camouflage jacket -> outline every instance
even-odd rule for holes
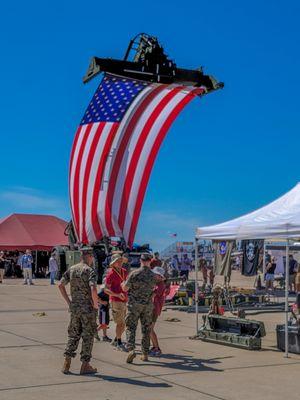
[[[70,267],[64,274],[61,280],[62,283],[66,285],[66,284],[70,283],[70,291],[72,300],[70,305],[71,310],[75,308],[84,311],[89,312],[93,310],[93,304],[91,292],[91,286],[96,286],[97,284],[96,274],[94,269],[83,263],[79,263]]]
[[[128,303],[147,304],[151,303],[152,301],[153,290],[156,284],[155,276],[149,267],[143,266],[134,271],[131,272],[125,284],[128,288]]]

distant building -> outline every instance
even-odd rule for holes
[[[181,260],[183,256],[183,254],[187,254],[189,258],[193,259],[194,247],[194,243],[192,242],[181,242],[177,241],[166,248],[162,251],[160,253],[161,257],[164,258],[170,258],[176,254],[178,255],[179,260]]]
[[[189,258],[194,259],[195,257],[195,247],[193,242],[181,242],[177,241],[170,245],[162,251],[160,253],[162,258],[172,258],[176,253],[180,261],[184,255],[182,254],[187,254]],[[200,240],[198,248],[198,256],[206,258],[207,260],[211,260],[213,257],[213,249],[211,243],[211,241],[207,240]]]

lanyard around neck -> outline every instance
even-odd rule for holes
[[[122,282],[123,281],[125,280],[125,274],[124,270],[121,269],[120,272],[115,268],[113,268],[113,269],[117,275],[118,275]]]

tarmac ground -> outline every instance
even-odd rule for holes
[[[36,280],[34,286],[23,286],[21,280],[7,279],[0,287],[0,400],[85,399],[89,400],[98,399],[104,400],[127,399],[152,400],[156,399],[239,400],[275,400],[279,399],[300,400],[300,355],[291,354],[288,359],[277,349],[275,327],[284,321],[284,313],[259,314],[255,319],[264,321],[267,335],[263,340],[263,347],[261,351],[250,351],[198,341],[190,340],[189,336],[195,334],[195,314],[169,310],[163,312],[158,321],[157,328],[163,352],[161,358],[150,358],[150,362],[143,362],[137,357],[131,365],[125,363],[126,354],[115,350],[107,343],[95,342],[92,363],[99,371],[95,376],[79,376],[80,363],[78,355],[72,365],[70,375],[62,375],[63,352],[66,341],[69,316],[66,306],[58,291],[57,286],[50,286],[48,280]],[[113,336],[114,327],[112,322],[108,333]],[[174,317],[180,321],[171,322]]]

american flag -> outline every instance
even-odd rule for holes
[[[72,214],[75,230],[80,243],[93,243],[105,237],[123,237],[130,247],[133,243],[135,234],[144,197],[152,168],[160,146],[169,128],[176,117],[180,112],[191,100],[205,91],[203,87],[198,88],[172,84],[168,85],[150,83],[106,74],[95,93],[76,132],[71,153],[69,177],[69,185]]]

